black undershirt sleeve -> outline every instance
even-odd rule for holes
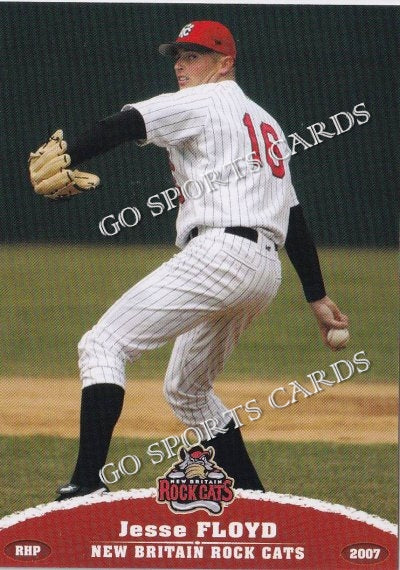
[[[309,302],[320,300],[326,295],[324,284],[316,248],[304,217],[303,211],[300,204],[290,208],[289,224],[285,247],[290,260],[296,271],[301,281],[306,299]]]
[[[133,108],[128,110],[119,112],[103,119],[95,123],[86,131],[74,138],[67,141],[67,152],[71,158],[71,165],[74,166],[97,155],[105,152],[125,142],[133,140],[146,140],[146,129],[143,117],[137,109]]]

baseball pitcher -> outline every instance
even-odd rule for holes
[[[37,193],[49,199],[60,200],[94,189],[100,182],[96,175],[76,170],[77,165],[126,141],[135,141],[140,146],[151,144],[167,149],[180,203],[176,226],[179,253],[127,291],[82,338],[79,344],[79,365],[83,387],[81,409],[79,454],[70,483],[59,489],[59,500],[107,491],[99,478],[99,471],[105,463],[112,433],[122,409],[125,389],[125,363],[138,359],[144,351],[160,347],[171,339],[176,339],[165,378],[164,394],[175,415],[188,426],[201,427],[206,420],[212,431],[212,438],[204,434],[204,445],[215,448],[215,461],[235,482],[236,488],[263,490],[263,485],[248,455],[240,433],[223,402],[214,394],[214,381],[244,331],[258,314],[267,308],[276,295],[281,281],[280,249],[285,247],[301,281],[306,299],[315,315],[324,343],[329,346],[327,334],[330,329],[346,329],[349,320],[326,294],[317,254],[291,181],[284,136],[277,120],[244,94],[235,79],[236,45],[231,33],[223,24],[212,21],[193,21],[183,27],[176,41],[159,46],[160,53],[173,59],[178,91],[159,95],[147,100],[125,105],[122,110],[100,121],[79,136],[66,142],[60,129],[30,157],[29,167],[32,184]]]

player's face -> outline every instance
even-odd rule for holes
[[[217,82],[223,77],[221,74],[221,60],[217,54],[213,53],[200,53],[195,51],[183,50],[179,50],[174,59],[174,67],[178,83],[179,89],[196,86],[201,84]]]

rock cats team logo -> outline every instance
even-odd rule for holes
[[[179,34],[179,37],[184,37],[188,36],[194,27],[194,24],[190,23],[183,27]]]
[[[179,451],[180,461],[176,462],[164,476],[157,479],[158,486],[157,503],[167,503],[172,512],[183,513],[190,512],[200,509],[204,509],[215,515],[221,514],[224,507],[234,501],[234,480],[227,475],[213,460],[214,450],[211,446],[206,449],[202,446],[197,445],[187,450],[182,447]]]

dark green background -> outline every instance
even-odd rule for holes
[[[4,242],[45,241],[99,241],[103,243],[132,243],[173,242],[175,210],[154,219],[145,204],[148,197],[172,186],[165,151],[155,148],[137,149],[133,142],[90,161],[89,168],[102,178],[102,188],[93,193],[61,204],[48,201],[33,194],[27,176],[27,156],[55,130],[61,127],[67,140],[94,121],[119,110],[126,103],[145,99],[162,92],[176,90],[173,71],[169,61],[158,55],[158,45],[175,37],[183,25],[195,19],[217,19],[229,26],[237,39],[239,55],[238,81],[248,95],[275,116],[287,135],[295,131],[311,142],[307,126],[321,120],[333,131],[329,116],[340,111],[350,111],[362,101],[372,116],[369,122],[306,151],[301,150],[290,160],[294,183],[317,242],[326,245],[390,246],[398,242],[396,227],[398,166],[396,146],[398,142],[397,88],[399,11],[398,7],[269,5],[62,4],[0,3],[1,49],[0,240]],[[100,218],[116,213],[126,206],[138,206],[144,217],[136,228],[123,230],[117,237],[103,237],[97,228]]]

